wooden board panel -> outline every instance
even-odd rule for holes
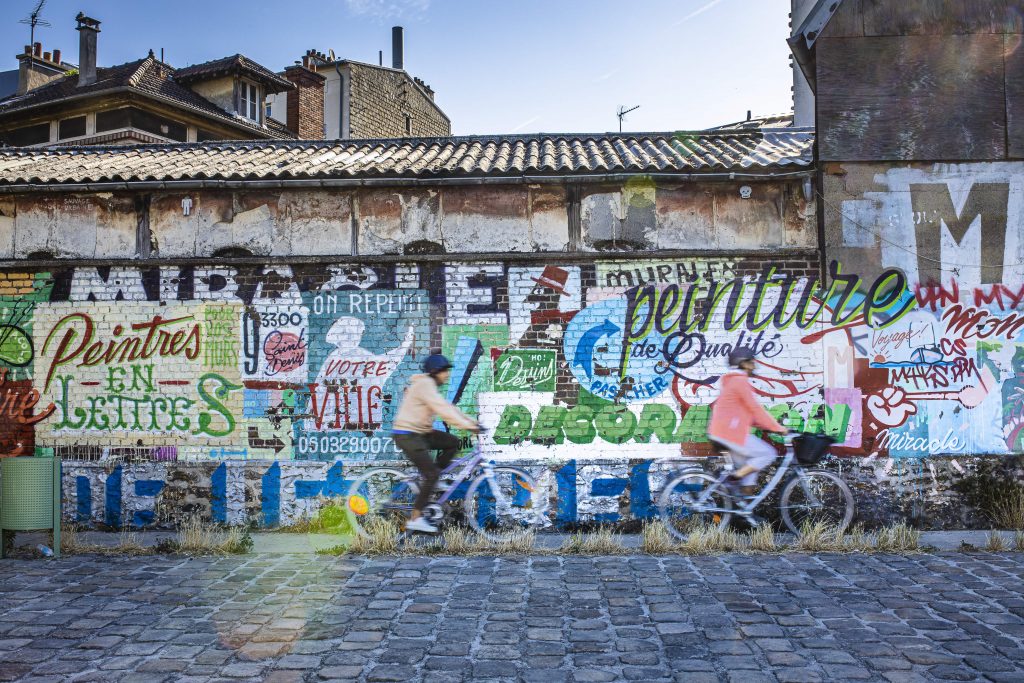
[[[1006,118],[1002,52],[1003,36],[994,34],[945,36],[912,36],[823,39],[817,43],[817,93],[819,156],[823,160],[959,160],[1000,159],[1005,157]]]
[[[1023,30],[1024,0],[898,0],[862,0],[864,35],[870,36],[915,35],[947,35],[973,33],[1019,33]]]
[[[825,27],[821,37],[856,37],[864,35],[864,29],[862,5],[864,0],[841,0],[841,3]]]
[[[1024,42],[1020,35],[1004,35],[1004,46],[1007,131],[1008,156],[1012,158],[1024,158]]]

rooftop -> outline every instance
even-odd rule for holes
[[[178,71],[151,55],[145,58],[115,66],[97,68],[97,78],[94,83],[79,87],[77,75],[64,76],[24,94],[0,100],[0,117],[13,113],[92,95],[111,94],[122,92],[132,92],[144,95],[245,130],[255,131],[272,138],[292,139],[294,135],[281,126],[262,127],[251,121],[231,114],[177,82]],[[278,79],[292,87],[290,83],[274,75]]]
[[[333,141],[250,141],[103,147],[69,147],[54,149],[0,149],[0,186],[83,184],[117,184],[136,182],[364,179],[506,178],[529,176],[639,174],[678,175],[724,172],[765,175],[807,169],[812,165],[813,130],[783,127],[779,129],[647,133],[553,134]]]
[[[174,79],[177,83],[185,84],[233,74],[244,74],[266,86],[270,92],[279,92],[293,89],[294,85],[289,81],[257,63],[240,54],[236,54],[231,56],[185,67],[175,70]]]

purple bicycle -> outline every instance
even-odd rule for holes
[[[534,479],[523,469],[510,466],[497,466],[483,458],[478,440],[476,446],[464,457],[454,460],[442,473],[432,501],[422,512],[433,525],[444,521],[447,504],[461,494],[463,517],[470,527],[487,539],[497,542],[507,541],[512,534],[534,526],[545,526],[548,522],[540,497],[540,491]],[[369,469],[349,485],[345,509],[351,526],[359,535],[368,536],[367,528],[374,518],[392,518],[402,524],[407,518],[419,490],[418,472],[386,467]]]

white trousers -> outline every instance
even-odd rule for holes
[[[774,461],[777,456],[775,449],[768,443],[751,434],[747,438],[743,445],[745,453],[740,453],[730,450],[734,465],[737,470],[748,464],[754,467],[756,471],[742,477],[741,483],[745,486],[754,486],[757,482],[757,477],[759,472]]]

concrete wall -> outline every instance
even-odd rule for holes
[[[462,186],[348,190],[155,193],[147,196],[150,255],[165,258],[208,257],[225,248],[239,247],[261,256],[379,255],[403,254],[412,246],[447,253],[583,251],[605,250],[814,248],[816,227],[798,181],[787,183],[750,183],[751,197],[741,198],[741,183],[686,185],[644,182],[586,187],[580,200],[579,235],[569,224],[567,190],[559,185]],[[43,250],[59,258],[124,259],[143,253],[136,241],[139,216],[134,195],[117,193],[0,197],[0,258],[23,258]]]

